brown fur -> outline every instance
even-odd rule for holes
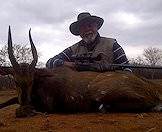
[[[149,110],[159,104],[160,100],[157,90],[160,86],[155,84],[147,79],[140,78],[130,73],[118,72],[119,71],[113,72],[109,72],[101,73],[88,71],[80,72],[71,69],[66,67],[59,67],[55,69],[35,69],[33,73],[27,72],[27,74],[20,74],[25,77],[20,76],[16,77],[17,81],[26,83],[23,85],[18,87],[19,98],[20,108],[16,110],[17,116],[26,116],[32,113],[33,108],[38,111],[47,112],[88,112],[98,111],[99,106],[102,104],[110,106],[108,110],[123,111],[145,111]],[[29,94],[31,96],[31,100],[28,99]],[[34,106],[27,109],[26,106]],[[33,76],[33,82],[30,82]],[[31,88],[29,84],[33,84]],[[30,78],[30,81],[28,79],[26,78]]]
[[[34,92],[39,94],[40,99],[41,98],[42,102],[40,103],[44,104],[43,108],[47,111],[76,111],[74,112],[81,111],[91,111],[96,110],[98,106],[97,104],[102,104],[111,105],[112,109],[121,110],[130,110],[134,111],[139,110],[147,110],[155,106],[159,103],[159,96],[156,90],[159,86],[143,78],[139,78],[132,74],[128,74],[121,72],[110,72],[100,73],[87,71],[83,72],[78,72],[65,67],[62,67],[51,70],[40,70],[36,71],[35,76],[34,82],[33,89],[38,89]],[[39,105],[38,109],[41,107]]]

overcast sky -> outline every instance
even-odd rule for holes
[[[13,43],[20,44],[28,44],[28,32],[29,28],[32,28],[32,34],[33,40],[38,50],[41,54],[40,60],[45,62],[50,58],[62,51],[69,46],[70,46],[80,40],[80,38],[71,34],[69,30],[69,26],[72,22],[76,21],[78,14],[85,11],[90,13],[101,17],[104,19],[104,23],[99,32],[101,36],[107,37],[116,38],[118,42],[124,49],[126,53],[129,58],[134,57],[142,53],[143,49],[151,46],[153,47],[162,48],[162,0],[99,0],[95,0],[91,1],[85,0],[80,1],[78,0],[58,0],[60,1],[52,0],[1,0],[0,9],[0,47],[7,43],[7,34],[8,26],[11,25],[12,33]]]

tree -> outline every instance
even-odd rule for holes
[[[153,66],[160,65],[162,64],[162,50],[158,48],[150,47],[145,49],[144,50],[142,55],[135,58],[130,59],[130,63],[134,65],[149,65]]]
[[[135,65],[146,65],[146,63],[143,57],[144,56],[138,56],[136,58],[132,58],[128,61],[132,64]]]
[[[4,46],[0,49],[0,66],[6,66],[10,65],[10,63],[8,59],[7,46],[6,45]]]
[[[162,64],[162,50],[158,48],[152,47],[148,47],[150,48],[144,49],[143,55],[147,63],[152,66],[159,65],[160,65],[161,62]]]
[[[7,59],[7,53],[6,46],[5,46],[1,48],[0,51],[0,63],[1,67],[2,65],[6,65],[7,62],[8,64]]]
[[[13,47],[14,54],[16,59],[18,62],[19,63],[28,63],[30,64],[32,62],[33,58],[31,50],[31,48],[26,45],[18,45],[14,44]],[[4,45],[0,50],[0,65],[3,66],[11,66],[11,64],[8,57],[7,45]],[[39,65],[37,66],[39,67],[43,66],[43,62],[38,62]],[[38,58],[40,54],[38,51]]]
[[[162,64],[162,50],[158,48],[149,47],[149,48],[144,49],[143,53],[142,55],[137,57],[138,58],[132,58],[130,61],[131,64],[136,65],[147,65],[154,66]],[[155,78],[160,78],[162,71],[158,69],[139,69],[135,68],[134,70],[133,68],[133,71],[135,74],[145,76],[145,77],[154,79]]]

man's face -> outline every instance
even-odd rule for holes
[[[80,35],[84,42],[85,41],[86,43],[90,43],[94,41],[97,35],[97,25],[94,21],[93,23],[91,22],[85,22],[87,23],[82,23],[84,24],[80,25]]]

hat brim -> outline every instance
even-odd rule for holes
[[[74,35],[78,36],[79,34],[80,36],[79,29],[80,25],[84,23],[85,22],[89,21],[92,22],[96,22],[97,24],[97,29],[99,30],[103,24],[104,20],[102,18],[95,16],[89,16],[91,17],[87,17],[81,20],[82,21],[77,21],[72,23],[69,28],[71,33]]]

